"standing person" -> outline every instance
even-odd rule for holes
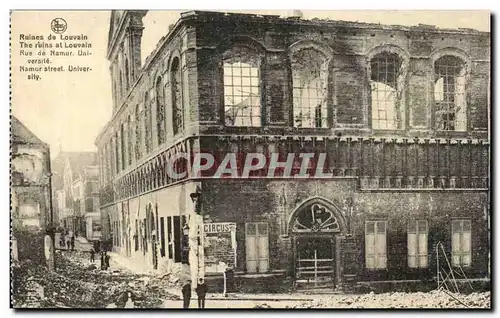
[[[90,260],[93,264],[95,260],[95,251],[93,247],[92,247],[90,251]]]
[[[66,238],[66,242],[67,250],[71,249],[70,248],[71,242],[70,236],[67,236]]]
[[[100,254],[101,266],[101,270],[105,270],[105,258],[104,253],[102,250]]]
[[[72,235],[70,240],[71,246],[71,250],[74,251],[75,245],[75,237],[73,236]]]
[[[108,269],[110,266],[110,257],[107,253],[106,251],[105,254],[105,269]]]
[[[205,308],[205,300],[206,294],[208,291],[208,287],[204,281],[203,278],[200,278],[196,290],[196,292],[198,296],[198,308],[203,309]]]
[[[187,280],[187,283],[183,286],[182,290],[183,300],[183,308],[189,308],[190,301],[191,297],[191,280]]]

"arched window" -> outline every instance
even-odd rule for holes
[[[465,87],[466,83],[465,72],[466,70],[464,61],[457,57],[449,55],[445,55],[436,60],[434,64],[434,90],[435,112],[435,124],[437,130],[462,131],[466,131],[466,98]]]
[[[135,111],[135,150],[136,160],[140,159],[142,155],[141,150],[142,135],[141,124],[141,111],[139,105],[137,105]]]
[[[320,127],[324,128],[328,127],[327,118],[327,92],[328,74],[327,67],[328,61],[325,55],[313,48],[307,48],[294,53],[291,59],[293,87],[293,113],[294,127],[304,128],[307,127]]]
[[[396,53],[386,52],[381,52],[373,57],[370,61],[371,95],[372,121],[372,129],[387,129],[391,130],[403,128],[403,113],[402,100],[404,85],[403,80],[402,59]]]
[[[124,170],[126,166],[127,161],[126,148],[126,123],[122,123],[120,126],[120,151],[121,165],[120,170]]]
[[[172,114],[173,134],[175,135],[181,131],[184,127],[184,113],[182,97],[182,82],[179,57],[175,57],[172,62],[171,67],[171,82],[172,110]]]
[[[165,112],[163,92],[162,85],[162,80],[161,76],[158,76],[155,87],[156,103],[156,114],[157,134],[158,144],[160,145],[165,142]]]
[[[125,87],[127,92],[130,87],[130,83],[129,70],[128,58],[126,58],[125,63]]]
[[[152,149],[152,111],[151,106],[149,102],[149,96],[148,92],[145,93],[144,102],[144,124],[145,132],[144,137],[146,152],[149,153]]]
[[[123,83],[123,79],[122,72],[123,71],[119,70],[119,75],[118,73],[119,79],[118,77],[119,83],[119,88],[118,86],[119,91],[118,92],[119,100],[121,101],[123,97],[123,90],[124,92]]]
[[[129,115],[127,121],[127,157],[128,165],[131,165],[132,163],[132,159],[133,155],[132,154],[134,150],[133,147],[133,143],[132,141],[134,128],[132,125],[133,120],[132,119],[132,115]]]
[[[246,47],[236,46],[224,53],[223,58],[224,90],[225,124],[228,126],[246,126],[261,127],[261,111],[260,78],[260,63],[257,53]]]
[[[115,168],[115,173],[118,174],[120,170],[120,153],[121,153],[119,145],[119,136],[117,131],[114,136],[114,148]]]

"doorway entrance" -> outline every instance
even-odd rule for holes
[[[296,249],[296,283],[311,283],[315,286],[327,284],[329,285],[334,284],[335,273],[334,244],[334,240],[331,238],[315,237],[297,237],[295,241]]]
[[[294,212],[291,217],[289,223],[289,232],[293,239],[292,244],[293,248],[295,276],[296,287],[317,288],[322,288],[333,289],[340,281],[342,274],[342,267],[340,266],[342,259],[340,240],[343,236],[346,230],[346,221],[340,210],[331,202],[322,198],[314,197],[301,204]]]

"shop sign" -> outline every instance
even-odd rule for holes
[[[236,223],[230,223],[224,222],[226,223],[212,223],[204,224],[204,233],[216,233],[231,232],[236,230]]]

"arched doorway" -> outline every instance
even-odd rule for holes
[[[293,246],[295,280],[298,285],[312,285],[316,287],[335,287],[341,275],[340,270],[341,254],[339,253],[341,240],[346,230],[346,225],[345,218],[337,207],[331,202],[322,198],[316,197],[303,202],[292,214],[290,220],[289,233],[291,237]]]

